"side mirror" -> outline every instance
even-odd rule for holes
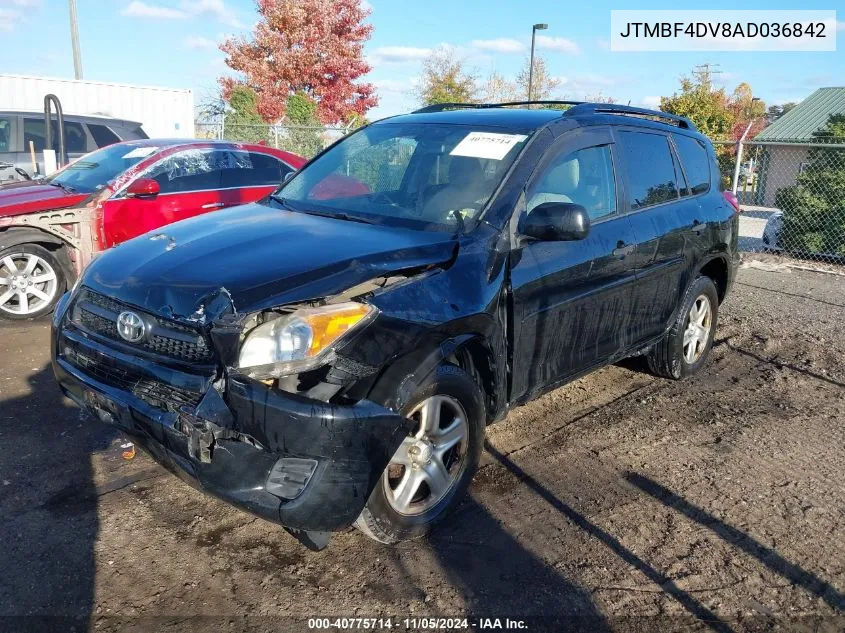
[[[147,178],[140,178],[130,184],[126,191],[126,196],[132,198],[155,198],[160,192],[160,186],[156,180]]]
[[[578,204],[561,202],[548,202],[535,207],[528,215],[524,217],[520,231],[523,235],[545,241],[572,241],[586,239],[590,229],[590,221],[589,216],[585,208]]]

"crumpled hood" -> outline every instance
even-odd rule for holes
[[[0,217],[5,217],[53,209],[65,208],[81,203],[91,194],[68,193],[61,188],[37,181],[21,181],[0,185]]]
[[[223,313],[230,304],[237,313],[247,313],[291,303],[335,294],[364,281],[400,270],[445,262],[452,258],[457,242],[448,234],[370,225],[285,211],[258,204],[251,204],[209,214],[174,224],[124,243],[102,254],[86,270],[82,283],[92,289],[161,316],[205,323]]]

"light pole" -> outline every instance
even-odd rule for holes
[[[548,24],[534,24],[532,28],[532,35],[530,57],[528,88],[528,100],[532,101],[533,75],[534,56],[536,32],[538,30],[545,30],[548,28]]]
[[[70,25],[74,67],[75,79],[79,80],[83,79],[83,75],[81,55],[79,40],[77,15],[76,0],[69,0]]]

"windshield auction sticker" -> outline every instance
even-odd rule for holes
[[[472,157],[485,159],[502,160],[514,146],[528,138],[524,135],[505,134],[482,132],[470,132],[449,154],[456,156]]]
[[[837,19],[834,10],[611,10],[611,51],[836,51]]]

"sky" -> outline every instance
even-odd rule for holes
[[[609,50],[611,8],[677,9],[678,2],[619,3],[600,0],[565,4],[557,0],[363,0],[372,11],[368,20],[375,28],[364,50],[373,70],[363,79],[375,83],[381,103],[367,115],[373,119],[409,111],[418,105],[413,93],[423,59],[436,47],[449,46],[482,81],[493,71],[512,79],[526,61],[533,23],[548,23],[548,30],[538,33],[537,52],[545,58],[551,74],[562,82],[555,97],[579,100],[599,93],[620,102],[655,107],[661,96],[671,95],[679,87],[679,78],[701,64],[714,64],[716,84],[731,90],[740,82],[749,82],[755,95],[768,104],[800,101],[818,87],[845,84],[845,10],[838,14],[839,52],[613,52]],[[102,81],[193,89],[196,103],[215,97],[217,77],[230,72],[216,44],[232,35],[248,35],[258,18],[253,0],[77,0],[84,78]],[[0,0],[0,73],[61,77],[73,77],[67,0]],[[823,1],[745,0],[742,9],[832,9],[838,2]],[[709,9],[734,9],[737,3],[711,0],[696,6]]]

